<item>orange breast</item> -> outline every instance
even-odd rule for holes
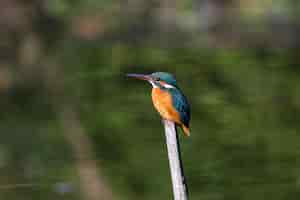
[[[156,109],[160,114],[162,118],[170,120],[175,122],[181,125],[179,113],[176,111],[172,104],[172,99],[171,95],[167,92],[158,88],[153,88],[152,91],[152,99],[154,106]]]

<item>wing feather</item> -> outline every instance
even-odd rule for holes
[[[183,124],[187,127],[189,127],[190,115],[190,106],[187,99],[182,93],[179,89],[175,88],[177,89],[171,89],[172,98],[173,102],[172,101],[173,105],[179,113],[180,114],[180,118]]]

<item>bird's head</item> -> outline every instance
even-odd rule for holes
[[[148,81],[154,88],[157,87],[169,89],[172,88],[178,88],[177,83],[175,78],[172,74],[164,72],[154,72],[154,73],[146,75],[144,74],[127,74],[128,77],[133,77],[139,79]]]

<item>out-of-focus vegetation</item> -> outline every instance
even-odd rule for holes
[[[192,107],[191,138],[184,138],[180,135],[184,165],[192,200],[263,200],[267,198],[272,200],[299,199],[300,193],[300,92],[299,66],[300,2],[292,0],[232,0],[228,1],[212,0],[158,1],[58,0],[40,1],[2,0],[0,4],[0,100],[1,106],[0,119],[0,199],[7,200],[67,199],[78,200],[112,199],[135,200],[172,199],[172,194],[163,129],[158,115],[152,107],[150,97],[150,84],[129,80],[125,76],[126,72],[146,73],[156,71],[167,71],[175,74]]]

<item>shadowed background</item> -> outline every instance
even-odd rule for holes
[[[189,187],[191,200],[263,200],[267,198],[274,200],[300,199],[300,124],[300,92],[299,66],[300,2],[293,0],[186,0],[114,1],[104,0],[0,0],[0,135],[0,200],[35,200],[40,199],[83,200],[135,200],[172,199],[172,192],[163,127],[151,103],[149,84],[125,78],[126,73],[148,73],[156,71],[166,71],[175,74],[180,86],[190,101],[192,110],[191,137],[185,138],[180,134],[182,155]]]

